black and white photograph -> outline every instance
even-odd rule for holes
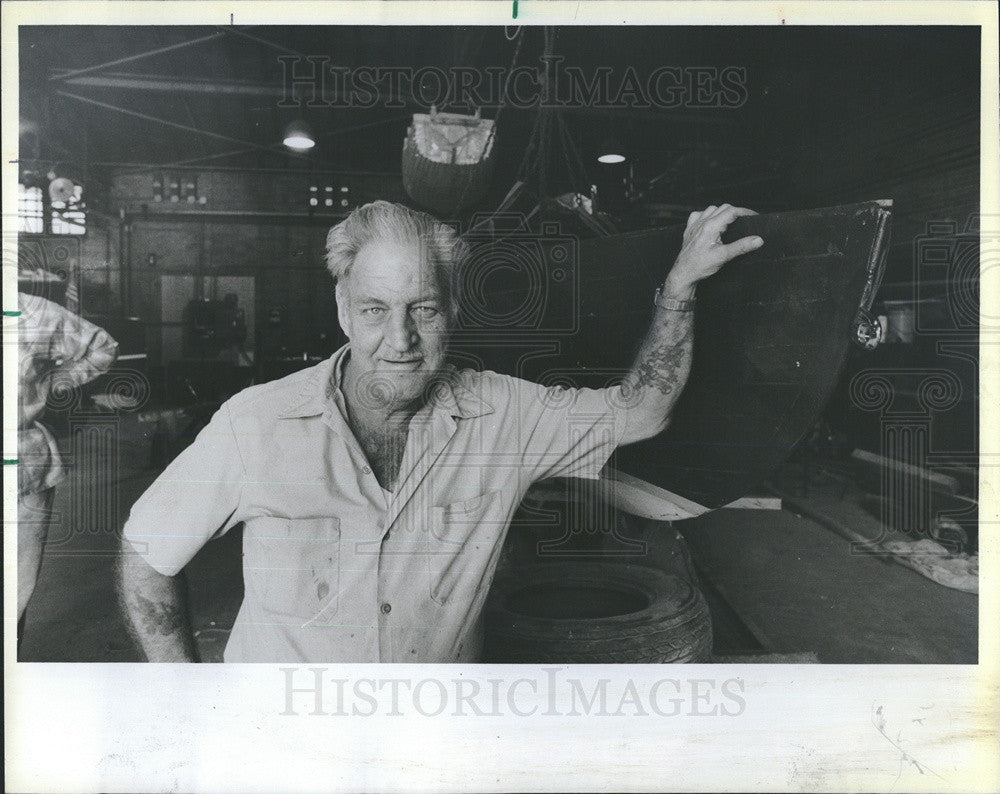
[[[610,3],[502,3],[255,4],[173,11],[172,4],[5,3],[4,35],[4,555],[7,776],[14,791],[837,790],[997,790],[996,504],[989,411],[996,398],[996,307],[980,284],[998,260],[996,20],[983,2],[927,3],[924,11],[823,16],[822,5],[731,4],[737,17],[652,3],[618,20]],[[69,742],[76,746],[47,772],[37,765]],[[522,756],[502,757],[516,735]]]

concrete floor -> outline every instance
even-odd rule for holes
[[[786,511],[721,510],[688,522],[683,531],[698,567],[759,641],[772,653],[814,652],[823,663],[976,664],[978,657],[978,596],[940,586],[910,569],[880,557],[853,553],[849,542],[811,520]]]
[[[774,653],[815,653],[823,663],[975,663],[977,659],[978,596],[947,589],[903,567],[875,557],[852,554],[850,544],[817,523],[787,511],[721,510],[677,525],[688,541],[712,605],[717,642],[727,653],[761,649]],[[158,473],[149,469],[149,434],[122,431],[118,466],[107,467],[92,455],[79,454],[66,482],[56,490],[55,508],[60,517],[49,536],[55,541],[47,548],[35,594],[28,608],[20,661],[138,662],[142,658],[126,631],[118,610],[113,577],[118,532],[131,505]],[[193,625],[204,661],[219,661],[243,594],[240,533],[235,530],[222,539],[209,543],[187,567]],[[98,499],[84,498],[96,488],[102,492]],[[93,504],[110,504],[104,513]]]
[[[26,614],[25,630],[19,656],[21,661],[49,661],[124,662],[143,661],[143,656],[130,638],[120,613],[114,587],[115,552],[116,539],[93,532],[72,535],[71,541],[46,551],[38,583]],[[235,531],[206,546],[185,570],[189,588],[192,623],[203,661],[221,661],[225,643],[243,597],[241,566],[241,532]],[[120,482],[120,513],[115,528],[123,524],[130,506],[153,480],[155,474],[133,475]],[[65,487],[57,489],[55,509],[63,515],[71,512],[67,503],[70,490]]]

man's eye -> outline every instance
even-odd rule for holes
[[[419,306],[414,308],[414,312],[422,319],[430,319],[434,317],[439,313],[436,308],[429,306]]]
[[[381,314],[385,311],[384,307],[373,306],[363,309],[363,313],[364,313],[370,316],[377,316]]]

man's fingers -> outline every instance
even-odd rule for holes
[[[763,245],[763,239],[757,236],[747,236],[727,245],[721,246],[720,250],[726,262],[736,257],[750,252],[759,248]]]
[[[718,241],[718,239],[726,229],[736,218],[751,215],[755,215],[756,213],[745,208],[733,207],[729,207],[727,210],[721,211],[709,219],[705,221],[704,226],[705,231],[711,236]]]
[[[727,208],[724,211],[721,206],[718,212],[707,221],[716,229],[722,230],[738,217],[756,215],[757,213],[752,210],[746,208],[723,205]]]

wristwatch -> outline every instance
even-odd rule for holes
[[[693,311],[696,303],[696,298],[679,300],[661,297],[663,287],[661,286],[656,289],[654,297],[654,305],[665,310],[684,312]]]

